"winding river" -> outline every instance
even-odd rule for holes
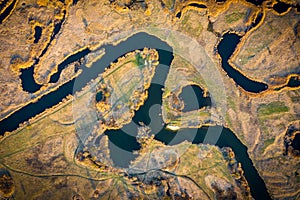
[[[236,136],[231,130],[220,126],[208,127],[203,127],[199,129],[181,129],[176,132],[167,130],[160,115],[161,111],[159,105],[156,110],[150,110],[155,104],[162,105],[163,84],[166,79],[170,65],[173,59],[172,48],[166,43],[154,36],[141,32],[130,37],[125,41],[120,43],[116,46],[110,45],[106,45],[101,48],[105,48],[105,55],[89,68],[83,67],[83,72],[77,78],[76,83],[78,91],[85,86],[91,79],[95,79],[108,66],[118,58],[130,51],[137,49],[141,49],[145,47],[158,49],[160,62],[153,79],[159,79],[162,84],[152,84],[148,91],[148,97],[144,104],[136,113],[131,123],[118,130],[109,130],[104,133],[109,137],[110,147],[114,145],[127,151],[131,152],[140,148],[136,138],[136,134],[138,126],[138,122],[142,122],[150,127],[155,134],[155,139],[163,142],[169,145],[174,145],[186,140],[196,143],[211,143],[221,147],[228,146],[232,148],[236,155],[237,161],[241,163],[246,178],[251,189],[252,196],[256,199],[270,199],[265,183],[259,175],[248,155],[247,148]],[[7,131],[13,131],[23,122],[60,102],[66,96],[74,93],[74,79],[63,85],[58,89],[43,97],[35,103],[31,103],[0,122],[1,134]],[[218,49],[220,54],[226,62],[230,56],[228,52],[233,52],[220,42]],[[118,149],[111,148],[111,156],[114,161],[118,162],[117,156],[122,156]],[[215,133],[220,138],[216,141],[206,140],[208,132],[213,138]],[[130,160],[115,163],[122,166],[127,166]],[[123,131],[127,129],[135,130],[132,135],[128,135]],[[235,80],[236,73],[231,76],[239,85],[239,80]],[[248,79],[240,74],[236,78]],[[249,86],[255,88],[256,84]],[[225,35],[223,41],[227,41]],[[151,111],[151,116],[149,115],[149,111]],[[258,90],[254,88],[253,91]]]
[[[257,93],[264,91],[268,88],[267,84],[262,83],[260,82],[254,81],[246,77],[236,69],[231,66],[228,61],[229,57],[230,58],[234,51],[237,45],[240,41],[240,37],[236,34],[232,33],[227,33],[223,35],[223,38],[219,44],[217,48],[220,55],[222,59],[222,66],[230,78],[234,79],[235,83],[241,87],[248,92]]]

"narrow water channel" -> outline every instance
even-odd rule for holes
[[[236,84],[243,88],[246,91],[254,93],[259,93],[268,89],[268,85],[260,82],[254,81],[248,78],[242,74],[236,69],[231,66],[228,61],[229,57],[230,58],[234,51],[237,45],[240,41],[240,37],[236,34],[232,33],[227,33],[223,35],[223,38],[219,44],[217,48],[218,52],[222,59],[222,66],[225,71],[228,75],[228,76],[234,80]]]
[[[2,23],[10,14],[14,8],[16,4],[16,3],[19,1],[15,0],[6,8],[5,9],[1,14],[0,17],[0,24],[2,24]]]

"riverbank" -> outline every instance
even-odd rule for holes
[[[160,117],[173,126],[192,129],[177,139],[193,139],[192,128],[204,127],[202,122],[208,119],[215,119],[204,124],[209,125],[223,125],[230,128],[233,136],[237,136],[239,143],[247,147],[246,153],[265,182],[270,193],[275,198],[294,198],[299,190],[297,160],[289,154],[282,155],[284,147],[284,135],[288,126],[297,122],[299,110],[299,86],[289,87],[292,75],[297,75],[296,67],[297,49],[299,41],[297,35],[299,27],[295,23],[296,9],[292,8],[283,14],[276,14],[269,5],[264,4],[259,8],[244,2],[232,2],[228,1],[224,4],[212,1],[210,6],[192,0],[183,7],[177,1],[173,6],[183,11],[178,18],[172,9],[168,11],[158,1],[148,2],[143,6],[138,3],[125,8],[127,14],[116,11],[114,6],[108,3],[103,5],[101,1],[80,2],[68,7],[65,21],[62,21],[64,13],[61,6],[56,20],[51,22],[49,27],[42,27],[42,34],[36,46],[26,42],[35,40],[24,37],[35,34],[27,32],[34,29],[30,26],[36,26],[35,22],[27,23],[28,9],[34,13],[48,11],[48,7],[41,7],[21,2],[17,3],[16,15],[12,14],[2,26],[5,37],[1,36],[5,49],[1,63],[5,67],[0,71],[2,80],[0,108],[3,117],[11,115],[0,122],[1,130],[10,131],[1,138],[4,154],[1,159],[1,165],[14,172],[13,177],[18,177],[17,182],[25,181],[30,187],[30,180],[23,180],[19,174],[27,175],[21,168],[27,169],[34,180],[39,180],[39,175],[49,177],[56,174],[49,175],[41,174],[43,170],[47,173],[52,170],[62,176],[56,180],[63,183],[65,177],[59,169],[60,163],[65,163],[64,159],[71,163],[74,151],[79,152],[87,145],[95,156],[105,163],[112,165],[109,156],[112,149],[134,151],[139,149],[135,129],[122,129],[119,135],[114,132],[102,134],[106,131],[97,125],[97,114],[94,106],[95,100],[95,80],[100,81],[97,77],[101,70],[119,57],[131,51],[149,46],[142,42],[150,37],[126,43],[136,32],[145,32],[157,36],[173,48],[174,58],[167,80],[162,103],[162,115],[151,116],[159,111],[159,106],[154,107],[149,114],[144,110],[134,118],[134,124],[139,124],[140,119],[151,124],[152,119],[158,119],[152,127],[154,133],[164,126],[160,121]],[[233,34],[237,34],[243,38],[233,54],[241,54],[243,48],[248,49],[257,46],[256,59],[247,54],[246,59],[253,60],[263,63],[259,56],[264,56],[268,59],[274,57],[280,58],[286,44],[289,50],[295,44],[296,53],[287,53],[289,59],[283,59],[282,66],[286,66],[286,72],[281,71],[272,79],[265,80],[264,76],[271,76],[274,71],[266,68],[268,61],[263,65],[265,72],[262,77],[254,75],[261,68],[243,70],[238,63],[233,63],[234,55],[229,59],[229,64],[247,78],[271,85],[267,91],[259,93],[247,92],[235,83],[234,79],[227,76],[216,50],[219,41],[228,31]],[[213,108],[199,110],[183,113],[172,119],[178,112],[171,110],[169,95],[174,96],[171,89],[177,89],[188,83],[197,85],[209,93],[213,102]],[[36,58],[40,59],[35,78],[45,85],[43,89],[33,94],[24,92],[21,86],[17,65],[20,60],[25,65],[28,57],[29,63]],[[84,47],[100,52],[92,56],[88,54],[82,60],[87,61],[77,69],[81,60],[74,62],[62,69],[58,82],[53,84],[47,83],[51,71]],[[70,93],[72,97],[68,96],[68,102],[79,100],[83,87],[89,88],[82,97],[84,103],[73,110],[70,105],[64,112],[59,112],[48,118],[55,109],[57,104]],[[50,37],[54,38],[41,58],[36,54],[28,53],[44,47]],[[271,30],[267,22],[276,28],[269,34],[267,45],[261,49],[257,44],[261,44],[266,33]],[[171,142],[177,134],[165,132],[160,136],[162,141]],[[192,66],[177,64],[183,71],[172,70],[180,60],[178,56],[187,61]],[[166,53],[161,50],[162,55],[167,56],[171,50],[165,46],[160,46]],[[281,24],[288,26],[288,31],[280,36]],[[179,81],[176,77],[182,74],[187,75],[187,81]],[[55,163],[46,159],[47,153],[57,155],[52,157]],[[77,170],[67,178],[76,177],[82,177]],[[283,62],[292,58],[291,67],[287,67]],[[90,70],[93,66],[101,66],[97,72]],[[29,118],[30,122],[22,125],[23,128],[16,128]],[[11,25],[25,31],[15,32]],[[102,62],[105,56],[113,58],[107,62]],[[34,151],[48,152],[37,156]],[[59,147],[61,151],[52,150],[53,145]],[[284,38],[288,38],[288,43],[281,45]],[[86,192],[80,191],[87,198],[91,198]],[[79,75],[73,79],[75,68]],[[18,195],[22,193],[22,185],[17,185],[20,191]],[[94,61],[99,55],[102,59],[98,62]],[[14,161],[18,161],[21,166],[15,166]],[[123,40],[129,49],[123,48]],[[80,171],[87,177],[96,178]],[[95,63],[88,68],[83,65]],[[22,107],[28,103],[35,106]],[[157,86],[150,87],[149,91],[154,90]],[[162,92],[158,89],[155,97]],[[117,153],[112,157],[118,160]],[[50,179],[44,178],[48,185]],[[21,109],[13,114],[17,107]],[[64,158],[65,151],[70,152]],[[44,23],[45,19],[37,18]],[[64,3],[56,1],[60,6]],[[158,48],[155,44],[150,48]],[[32,102],[40,98],[36,104]],[[41,187],[36,191],[44,191]],[[24,10],[25,15],[19,13]],[[243,11],[238,14],[236,10]],[[283,22],[290,19],[289,23]],[[291,46],[291,41],[296,41]],[[112,88],[117,88],[116,83]],[[128,139],[129,143],[123,144]],[[278,35],[278,43],[275,41]],[[17,52],[16,56],[11,52]]]

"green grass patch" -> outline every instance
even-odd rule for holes
[[[235,112],[236,108],[236,105],[232,98],[231,97],[227,97],[227,102],[229,107],[233,109]]]
[[[190,20],[195,17],[194,13],[189,12],[185,12],[184,17],[183,15],[181,23],[180,28],[186,32],[194,36],[198,36],[202,33],[203,29],[203,27],[201,23],[195,23],[195,21],[194,20]]]
[[[144,68],[145,67],[144,62],[145,64],[145,59],[143,59],[141,55],[138,53],[135,55],[135,59],[134,62],[139,68],[140,69]]]
[[[265,140],[264,143],[263,151],[265,151],[266,148],[270,145],[274,143],[275,139],[276,138],[272,138]]]
[[[276,102],[272,102],[268,104],[264,104],[260,105],[260,107],[258,109],[258,115],[259,117],[264,116],[271,115],[271,114],[287,112],[289,111],[289,107],[288,107],[283,103],[285,102],[281,102],[277,101]]]
[[[269,132],[267,127],[263,124],[261,126],[261,130],[265,135],[269,135]]]
[[[235,22],[244,17],[242,16],[245,16],[245,13],[239,12],[233,12],[233,13],[226,15],[225,18],[226,23],[229,23],[227,24]]]
[[[225,120],[229,127],[232,128],[233,126],[233,125],[229,116],[228,113],[226,113]]]
[[[189,14],[185,13],[185,15],[182,20],[181,23],[184,27],[185,23],[186,25],[190,17]]]

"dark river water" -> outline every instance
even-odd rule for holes
[[[294,149],[299,150],[300,150],[300,133],[299,133],[297,134],[296,134],[291,145]]]
[[[280,14],[284,13],[285,12],[292,6],[290,5],[280,1],[277,1],[277,3],[273,5],[273,9]]]
[[[246,77],[228,63],[228,60],[231,56],[240,40],[240,36],[236,34],[232,33],[226,33],[223,37],[217,48],[219,53],[222,58],[222,66],[224,70],[225,70],[229,77],[233,79],[237,85],[238,85],[248,92],[257,93],[261,92],[267,89],[268,87],[266,84],[259,82],[254,81]]]
[[[258,173],[249,157],[246,146],[241,143],[241,142],[230,129],[225,128],[221,126],[205,127],[198,129],[181,129],[176,132],[170,131],[166,129],[160,114],[161,113],[160,106],[154,107],[157,109],[151,109],[156,105],[162,105],[162,91],[164,83],[168,74],[169,67],[173,58],[172,48],[166,43],[162,41],[158,38],[144,33],[137,33],[116,46],[108,45],[103,46],[105,49],[105,55],[90,68],[82,67],[83,71],[76,80],[76,88],[74,89],[75,80],[71,80],[56,90],[43,97],[35,103],[31,103],[0,122],[1,134],[7,131],[13,131],[23,122],[60,102],[63,98],[77,90],[78,91],[88,83],[91,79],[95,79],[112,62],[116,61],[118,57],[136,49],[141,49],[145,47],[158,49],[160,62],[154,77],[155,83],[161,84],[151,84],[148,93],[148,97],[144,104],[135,114],[131,123],[118,130],[109,130],[104,133],[109,136],[109,144],[111,152],[111,157],[117,166],[126,167],[134,156],[122,159],[122,152],[132,152],[141,148],[136,138],[137,130],[139,122],[142,122],[150,127],[155,135],[155,139],[163,142],[169,145],[177,144],[185,140],[191,141],[196,144],[201,143],[205,143],[214,144],[220,147],[230,146],[235,153],[237,161],[241,163],[246,178],[251,189],[252,196],[256,199],[270,199],[269,195],[264,182]],[[218,50],[223,59],[222,65],[226,62],[238,41],[236,36],[229,34],[224,36],[224,38],[220,44]],[[236,71],[233,73],[229,72],[231,76],[238,84],[242,82],[250,83],[248,89],[259,92],[264,89],[260,83],[253,83]],[[230,70],[229,66],[223,66],[225,71]],[[217,140],[208,138],[220,138]],[[87,52],[78,52],[82,54]]]
[[[204,92],[199,86],[195,85],[189,85],[191,86],[186,86],[182,88],[182,91],[180,95],[178,96],[183,100],[184,104],[184,107],[182,111],[185,112],[186,112],[199,109],[203,107],[209,106],[213,105],[209,96],[205,97],[204,96]],[[193,96],[197,97],[197,99],[191,98]]]
[[[1,13],[0,18],[0,23],[1,25],[3,21],[9,16],[11,12],[14,8],[14,7],[18,1],[16,0],[15,0]],[[5,3],[2,3],[2,5],[5,5]]]
[[[38,43],[41,37],[42,33],[42,28],[40,26],[36,26],[35,28],[35,32],[34,37],[35,38],[34,43]]]
[[[299,76],[294,76],[290,77],[290,78],[287,84],[288,87],[299,87],[300,85],[300,81]]]

